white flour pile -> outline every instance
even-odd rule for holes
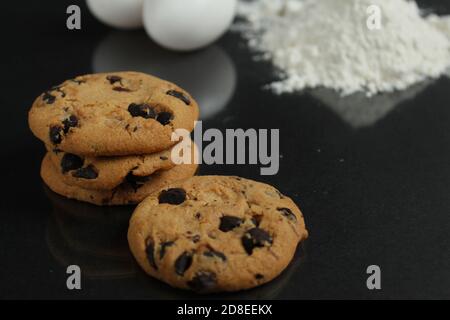
[[[250,2],[241,1],[238,7],[238,13],[249,21],[239,27],[253,49],[263,53],[263,58],[271,60],[281,73],[281,80],[269,85],[276,93],[292,92],[308,88],[324,87],[336,90],[345,95],[363,91],[369,96],[382,92],[390,92],[403,89],[429,78],[436,78],[444,74],[450,65],[450,16],[440,17],[433,15],[424,16],[415,1],[399,0],[259,0]],[[377,5],[381,8],[382,26],[381,30],[370,30],[367,26],[368,13],[367,8],[371,5]]]

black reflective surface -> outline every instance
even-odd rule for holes
[[[101,208],[61,198],[44,187],[39,176],[39,166],[45,151],[43,145],[33,137],[27,126],[27,112],[34,98],[49,87],[78,74],[129,69],[152,73],[176,82],[190,90],[203,107],[204,128],[280,128],[281,154],[279,175],[263,177],[259,175],[259,166],[222,165],[202,166],[199,174],[223,174],[238,175],[270,183],[295,200],[303,210],[311,236],[299,250],[292,264],[280,278],[263,287],[235,294],[207,296],[203,298],[273,299],[334,298],[450,298],[450,80],[445,78],[416,86],[405,92],[368,100],[359,96],[342,99],[325,90],[292,95],[276,96],[260,88],[275,77],[270,64],[252,61],[250,52],[238,35],[229,33],[213,46],[200,52],[184,55],[165,52],[148,41],[143,31],[129,32],[114,31],[99,24],[83,9],[83,30],[77,32],[65,30],[65,9],[70,1],[51,2],[27,2],[26,6],[6,4],[2,12],[1,106],[2,182],[0,238],[0,298],[143,298],[156,299],[199,298],[195,294],[173,289],[146,276],[135,263],[127,248],[126,235],[128,220],[133,208]],[[66,290],[66,267],[71,264],[79,264],[83,270],[82,291]],[[366,268],[374,263],[382,269],[382,291],[369,291],[366,287]],[[420,1],[425,5],[435,4],[440,13],[450,13],[442,1]]]

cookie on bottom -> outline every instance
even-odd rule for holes
[[[172,184],[152,194],[137,207],[131,219],[128,234],[128,239],[131,250],[141,267],[150,275],[175,287],[202,292],[235,291],[256,287],[277,277],[288,265],[293,257],[299,242],[307,238],[308,234],[301,211],[290,198],[284,196],[269,185],[236,177],[214,176],[200,176]]]
[[[119,205],[136,204],[143,200],[149,194],[167,185],[176,181],[186,179],[192,177],[196,172],[198,165],[194,164],[186,165],[179,165],[169,170],[157,172],[150,177],[148,181],[136,187],[134,184],[125,183],[112,190],[90,190],[68,185],[63,182],[63,174],[53,164],[49,154],[47,153],[43,160],[41,167],[41,176],[48,187],[53,191],[68,198],[74,199],[98,205]]]

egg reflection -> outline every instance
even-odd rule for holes
[[[221,47],[214,45],[199,51],[188,53],[176,53],[161,48],[154,43],[142,32],[123,32],[117,31],[108,35],[104,40],[100,42],[93,55],[92,62],[94,72],[138,71],[148,73],[175,83],[191,93],[200,106],[202,120],[212,118],[225,108],[233,96],[236,86],[237,76],[235,67],[233,62],[227,54]]]

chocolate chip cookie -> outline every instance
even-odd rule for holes
[[[124,182],[128,182],[131,185],[139,186],[147,181],[150,175],[159,170],[167,170],[173,168],[175,165],[171,158],[172,149],[167,150],[147,155],[141,155],[113,157],[85,157],[57,150],[47,146],[47,149],[54,165],[61,171],[64,183],[70,185],[77,186],[86,189],[97,189],[112,190]]]
[[[137,154],[148,154],[168,149],[176,143],[170,139],[174,130],[182,128],[192,132],[199,113],[197,103],[188,93],[174,84],[146,74],[135,72],[118,72],[109,74],[96,74],[81,76],[51,88],[36,99],[29,113],[29,125],[34,134],[47,145],[55,149],[82,156],[117,156]]]
[[[128,239],[130,247],[139,264],[150,275],[175,287],[202,292],[235,291],[255,287],[271,280],[280,274],[287,266],[293,257],[298,243],[307,238],[308,234],[301,212],[292,200],[268,185],[236,177],[214,176],[202,176],[175,183],[152,194],[139,205],[132,216],[128,233]]]
[[[86,189],[76,186],[72,186],[64,183],[64,176],[60,169],[55,166],[51,160],[51,156],[47,153],[41,165],[41,176],[48,187],[53,191],[68,198],[74,199],[87,202],[98,205],[120,205],[135,204],[140,202],[148,195],[164,186],[180,180],[192,177],[196,172],[198,165],[194,164],[188,164],[178,165],[168,170],[158,171],[144,180],[138,182],[134,181],[126,181],[115,188],[111,190],[94,190]]]

